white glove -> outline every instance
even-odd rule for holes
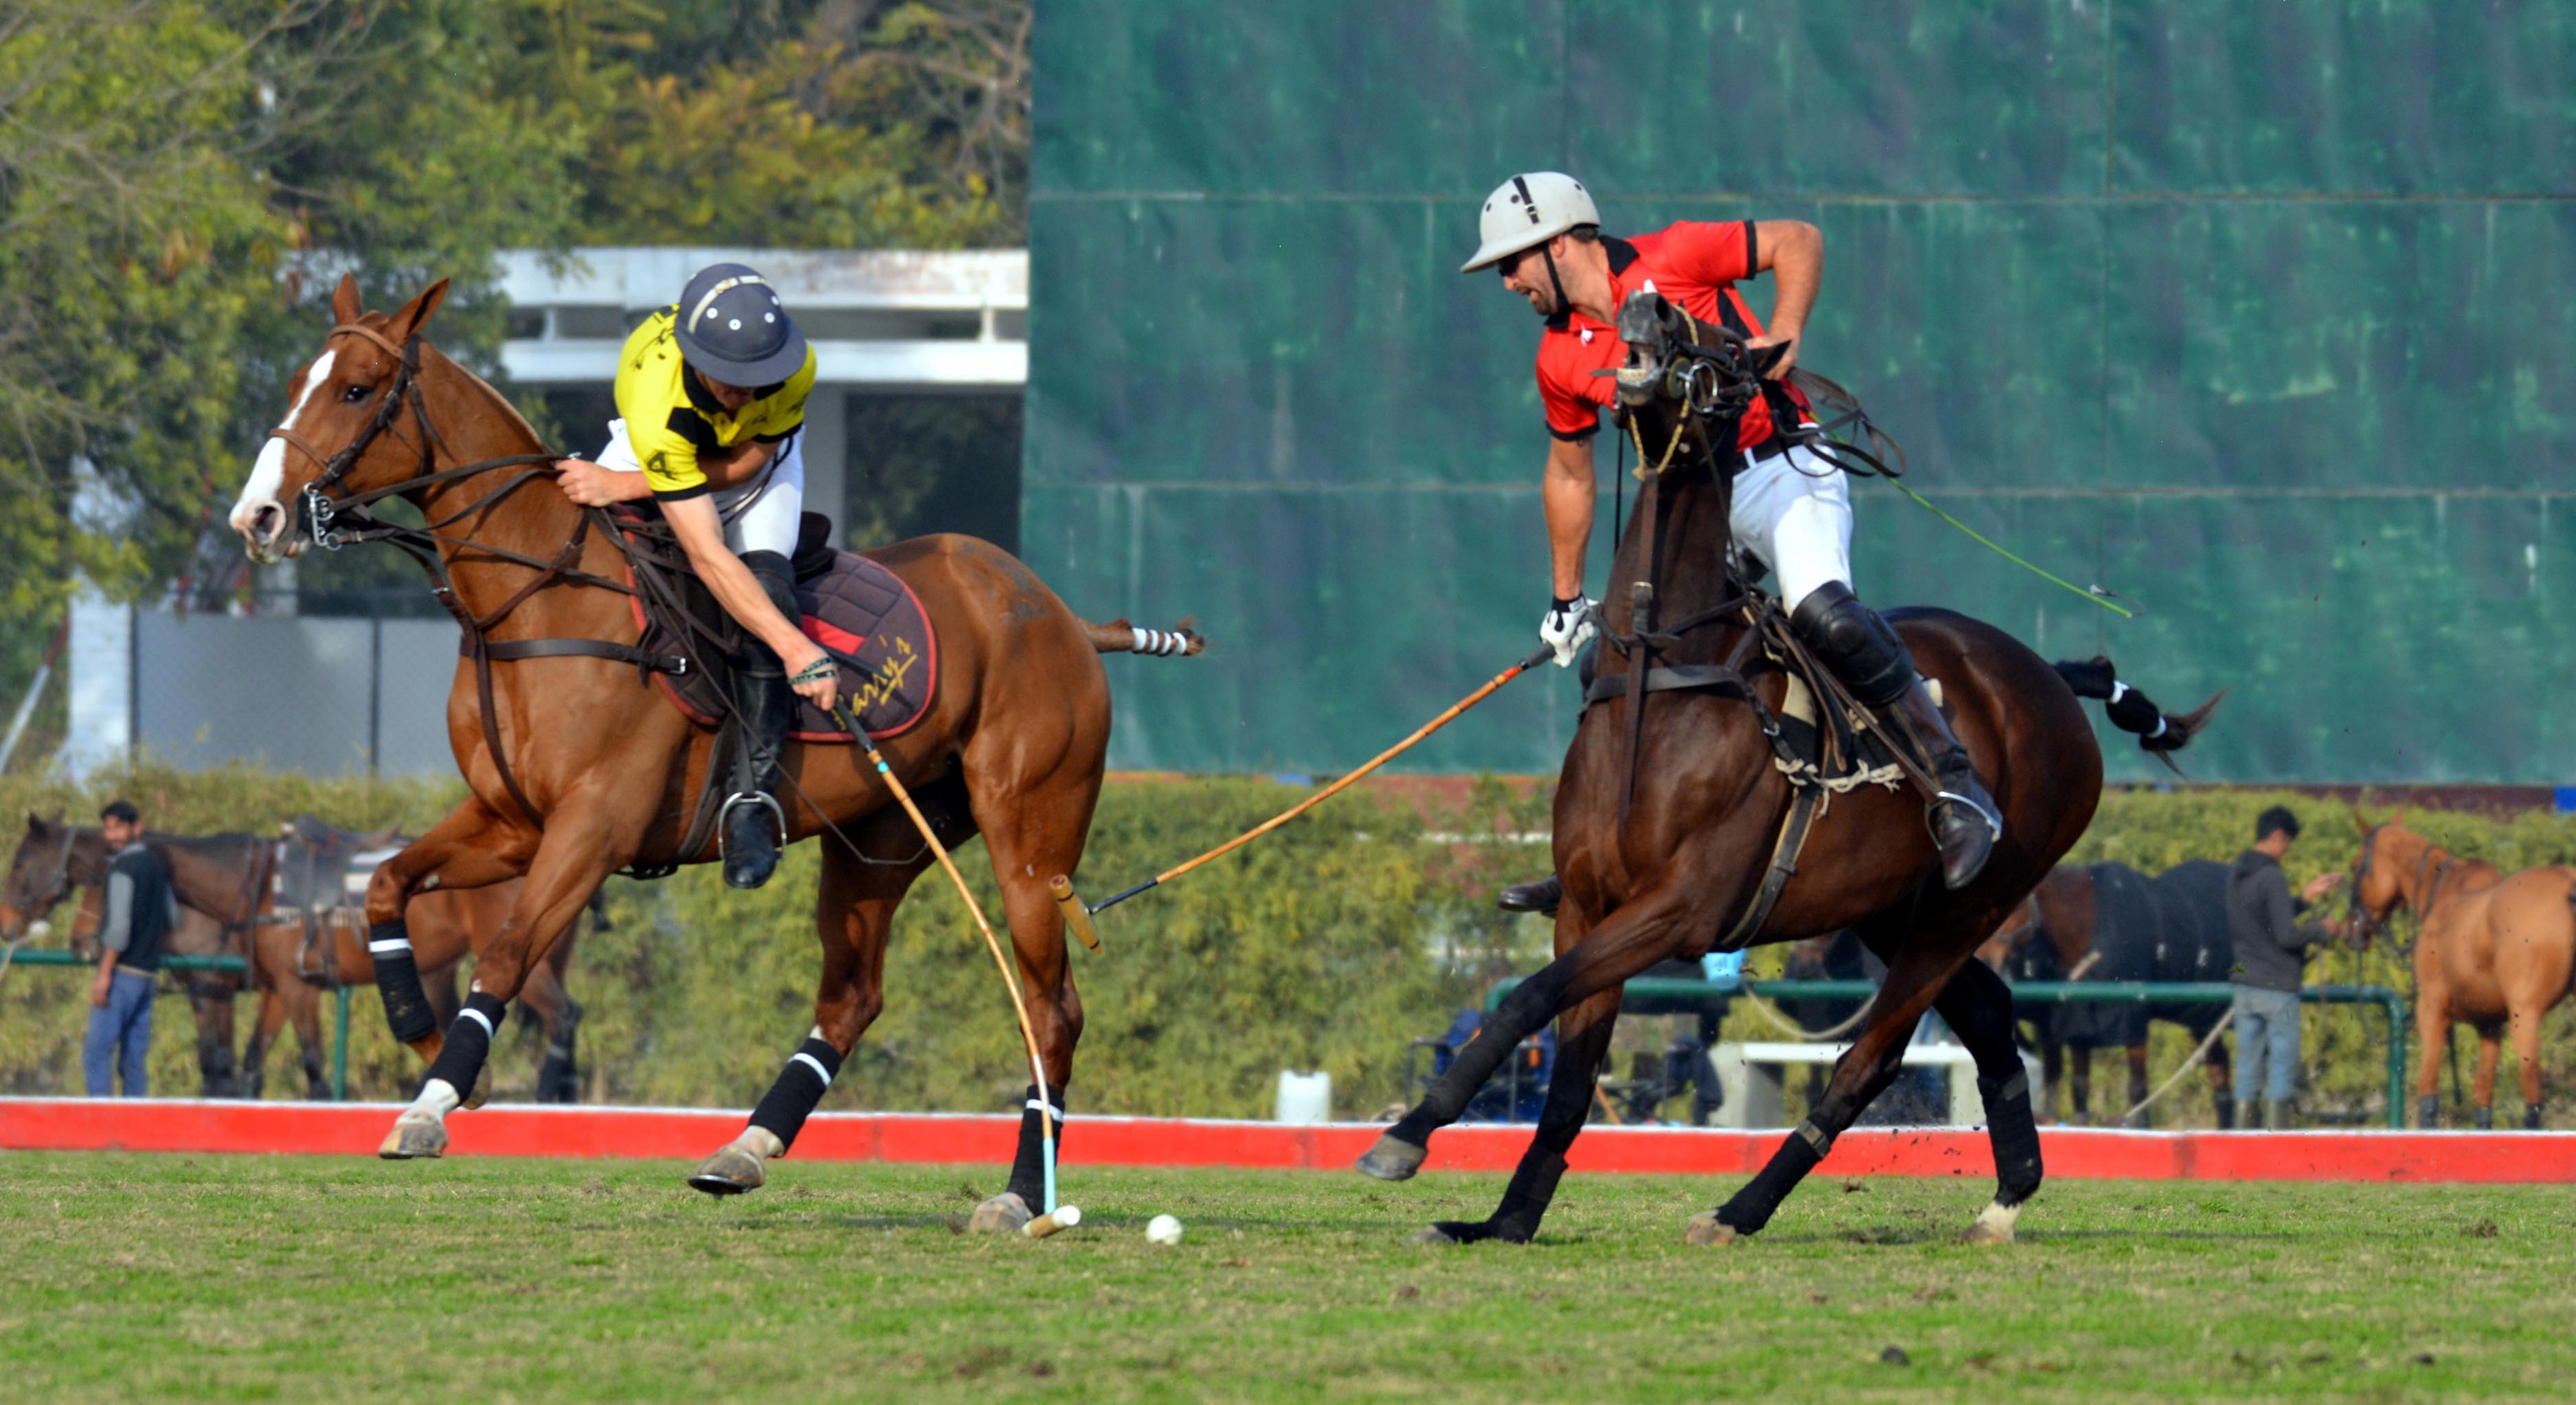
[[[1587,597],[1579,595],[1571,600],[1554,601],[1542,619],[1538,632],[1542,641],[1553,648],[1557,665],[1562,668],[1573,664],[1582,648],[1596,636],[1593,617],[1597,604]]]

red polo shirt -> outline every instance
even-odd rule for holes
[[[1716,223],[1683,221],[1657,232],[1626,239],[1604,236],[1615,308],[1636,290],[1655,290],[1699,320],[1724,325],[1756,338],[1764,332],[1734,284],[1755,274],[1756,235],[1752,221]],[[1614,327],[1573,311],[1564,330],[1549,329],[1543,334],[1535,365],[1549,432],[1559,439],[1581,439],[1597,431],[1599,410],[1615,403],[1616,379],[1591,373],[1625,365],[1626,349]],[[1773,436],[1773,418],[1767,397],[1756,397],[1741,417],[1738,449],[1755,447]],[[1806,401],[1793,389],[1786,392],[1803,410]]]

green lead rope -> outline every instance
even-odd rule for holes
[[[1880,475],[1882,480],[1949,525],[1983,546],[2024,569],[2090,602],[2126,618],[2134,618],[2136,612],[2115,602],[2110,593],[2098,586],[2088,588],[2078,586],[2038,566],[1988,538],[1931,502],[1893,475]]]

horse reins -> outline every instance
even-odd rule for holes
[[[578,524],[560,552],[546,559],[480,541],[471,532],[451,536],[442,530],[495,507],[529,482],[554,475],[561,455],[550,452],[499,456],[439,470],[438,457],[451,451],[434,426],[420,387],[420,336],[415,331],[400,345],[366,325],[342,322],[325,341],[356,336],[394,355],[396,371],[367,427],[328,458],[283,426],[270,434],[303,454],[322,470],[297,499],[305,530],[319,547],[335,551],[353,543],[388,541],[414,558],[432,578],[431,594],[461,627],[461,652],[473,660],[484,740],[504,787],[532,825],[543,823],[508,761],[498,722],[491,663],[545,657],[587,656],[631,664],[642,672],[686,673],[687,656],[654,654],[637,645],[580,637],[492,641],[488,633],[537,592],[563,581],[640,597],[637,587],[577,568],[595,520],[608,521],[603,509],[582,506]],[[442,547],[474,552],[535,570],[537,575],[492,610],[477,616],[458,598]],[[460,508],[418,526],[381,520],[367,510],[378,501],[508,468],[522,470]],[[403,480],[336,499],[330,495],[382,434],[418,450],[420,470]],[[420,432],[416,443],[403,435],[396,421],[407,404]],[[623,551],[628,550],[612,524],[607,535]]]

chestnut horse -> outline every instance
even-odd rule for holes
[[[147,831],[145,843],[162,858],[180,895],[182,921],[166,936],[163,951],[174,956],[248,956],[251,925],[265,905],[274,845],[254,835],[173,836]],[[74,891],[103,892],[110,856],[96,826],[75,826],[31,815],[11,861],[0,903],[0,940],[22,940]],[[189,998],[196,1028],[203,1098],[227,1098],[242,1095],[233,1042],[236,997],[244,985],[244,976],[231,972],[193,970],[171,976]],[[75,923],[72,949],[79,952],[88,933]]]
[[[1828,798],[1801,857],[1791,842],[1792,778],[1775,742],[1789,685],[1780,662],[1801,657],[1781,610],[1736,576],[1728,519],[1737,421],[1768,365],[1730,331],[1698,325],[1648,291],[1623,306],[1618,330],[1630,353],[1618,389],[1646,482],[1612,564],[1599,681],[1570,746],[1554,801],[1553,854],[1563,885],[1552,962],[1513,991],[1428,1094],[1363,1155],[1358,1169],[1384,1180],[1408,1179],[1427,1159],[1430,1135],[1457,1118],[1506,1053],[1552,1017],[1559,1020],[1559,1053],[1540,1123],[1493,1216],[1479,1223],[1441,1222],[1415,1236],[1424,1242],[1528,1241],[1535,1233],[1589,1109],[1625,981],[1660,961],[1750,944],[1784,942],[1850,925],[1890,969],[1820,1101],[1750,1184],[1685,1227],[1690,1243],[1724,1243],[1758,1231],[1864,1107],[1894,1080],[1919,1017],[1936,1007],[1974,1055],[2000,1182],[1971,1237],[2002,1243],[2041,1177],[2038,1134],[2013,1038],[2010,989],[1971,954],[2082,834],[2098,802],[2103,760],[2077,695],[2053,666],[1998,628],[1943,610],[1890,613],[1921,673],[1933,679],[2003,818],[2003,832],[1981,874],[1962,890],[1947,890],[1925,820],[1925,795],[1865,784]],[[1880,731],[1822,669],[1799,668],[1825,719]]]
[[[2414,912],[2420,929],[2412,953],[2420,1050],[2419,1124],[2427,1129],[2440,1125],[2437,1079],[2455,1022],[2467,1022],[2478,1034],[2479,1052],[2473,1096],[2476,1126],[2490,1128],[2502,1039],[2509,1033],[2518,1060],[2526,1130],[2541,1127],[2543,1100],[2539,1042],[2543,1019],[2568,994],[2576,971],[2576,866],[2549,865],[2507,874],[2491,863],[2458,857],[2402,825],[2402,813],[2374,826],[2354,811],[2363,838],[2351,886],[2365,942],[2401,904]]]
[[[395,1031],[431,1062],[428,1083],[380,1148],[387,1157],[439,1156],[448,1142],[443,1120],[482,1064],[501,1002],[517,994],[606,876],[622,868],[715,861],[714,837],[683,848],[702,785],[716,761],[716,732],[696,726],[649,681],[616,517],[572,504],[552,482],[554,457],[500,394],[434,349],[421,334],[446,292],[443,279],[390,315],[363,312],[354,280],[344,279],[332,300],[336,323],[316,358],[293,378],[286,417],[262,451],[229,519],[261,561],[318,541],[393,540],[420,560],[463,629],[466,649],[448,703],[450,741],[471,797],[375,872],[366,897],[373,949],[400,957],[410,903],[422,892],[527,879],[507,924],[483,953],[469,1001],[443,1037],[425,1017]],[[880,749],[950,846],[984,834],[1044,1075],[1057,1100],[1070,1078],[1082,1017],[1049,879],[1077,871],[1102,778],[1111,708],[1100,652],[1131,648],[1130,631],[1086,624],[1010,554],[973,538],[933,535],[869,553],[907,583],[937,630],[941,674],[925,716]],[[822,956],[813,1034],[794,1052],[742,1135],[710,1157],[690,1183],[714,1194],[756,1189],[881,1008],[883,956],[893,910],[933,857],[856,746],[789,744],[782,801],[792,841],[826,834],[816,921]],[[1041,1195],[1039,1113],[1028,1107],[1008,1188],[979,1208],[978,1225],[1014,1229]],[[417,507],[425,528],[378,520],[367,508],[395,496]]]
[[[251,835],[176,836],[147,832],[147,841],[168,864],[182,919],[164,944],[170,954],[243,956],[262,999],[249,1044],[236,1065],[231,1039],[234,1003],[244,977],[228,972],[185,972],[184,985],[197,1011],[204,1097],[261,1097],[265,1054],[290,1019],[297,1030],[308,1099],[330,1097],[319,1017],[321,986],[312,977],[327,971],[344,985],[373,984],[373,968],[360,935],[322,915],[314,933],[337,947],[328,956],[309,945],[302,921],[277,921],[272,911],[277,842]],[[76,890],[83,896],[69,936],[74,952],[93,953],[108,859],[99,829],[31,818],[10,864],[0,928],[21,935]],[[483,947],[506,919],[516,883],[437,895],[422,904],[415,936],[432,1003],[445,991],[445,1010],[455,1011],[454,973],[464,956]],[[570,1101],[571,1047],[579,1012],[560,983],[568,943],[530,982],[520,999],[550,1034],[538,1077],[539,1101]]]

